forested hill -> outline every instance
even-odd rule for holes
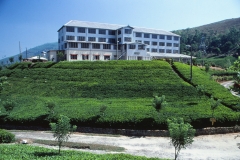
[[[216,34],[216,33],[221,34],[225,34],[223,33],[229,32],[230,27],[231,28],[234,28],[239,29],[240,27],[240,18],[231,18],[233,19],[228,19],[217,22],[212,23],[196,27],[192,28],[184,29],[175,31],[178,32],[178,31],[180,32],[184,30],[190,30],[188,31],[194,33],[196,29],[197,30],[200,31],[204,33],[208,33],[212,32]]]
[[[209,24],[197,27],[184,29],[180,30],[174,31],[173,32],[180,35],[181,37],[181,53],[186,53],[188,49],[187,50],[186,45],[191,45],[193,51],[195,52],[199,51],[201,42],[201,39],[204,39],[205,44],[206,48],[205,48],[207,53],[212,53],[217,55],[222,54],[233,54],[240,53],[240,18],[232,18],[234,19],[229,19]]]

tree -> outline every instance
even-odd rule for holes
[[[192,144],[195,133],[196,132],[189,123],[184,123],[183,118],[175,119],[174,117],[172,120],[168,119],[167,121],[169,133],[170,134],[171,142],[175,148],[175,160],[176,160],[182,148],[186,148],[188,145]]]
[[[0,94],[1,92],[4,88],[5,85],[9,83],[5,80],[7,80],[7,77],[5,76],[1,77],[0,78]]]
[[[18,58],[21,63],[22,60],[22,55],[20,54]]]
[[[71,132],[75,131],[77,127],[75,124],[73,127],[70,123],[70,119],[66,116],[62,115],[61,114],[57,122],[58,123],[50,123],[51,131],[53,132],[53,136],[58,142],[59,149],[59,153],[60,155],[60,150],[63,142],[66,141],[67,141],[70,136]]]
[[[14,57],[10,57],[9,60],[10,63],[13,63],[14,61]]]
[[[64,60],[64,56],[63,52],[58,52],[57,55],[57,59],[58,63],[59,61],[63,61]]]
[[[152,102],[153,107],[158,111],[163,108],[163,107],[167,105],[167,102],[165,100],[165,95],[160,96],[162,97],[155,96]]]
[[[210,102],[210,104],[212,112],[212,116],[213,118],[214,110],[221,104],[221,100],[219,98],[216,102],[213,97],[211,97]]]

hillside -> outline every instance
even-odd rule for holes
[[[240,29],[240,18],[231,18],[233,19],[228,19],[217,22],[209,23],[211,24],[206,24],[201,26],[190,28],[177,30],[173,32],[180,32],[184,30],[188,30],[191,33],[195,33],[195,30],[197,30],[203,33],[210,34],[210,33],[219,34],[224,34],[229,31],[230,28],[233,28]]]
[[[235,125],[239,115],[239,99],[235,97],[226,89],[214,81],[210,80],[209,75],[197,67],[193,67],[193,85],[188,83],[189,71],[189,66],[181,63],[176,63],[172,66],[165,61],[134,61],[82,62],[36,63],[32,66],[31,63],[16,63],[7,69],[0,71],[0,76],[7,76],[10,85],[6,86],[2,92],[0,106],[0,122],[7,124],[48,126],[49,121],[55,120],[59,114],[64,114],[70,117],[73,123],[82,126],[107,127],[114,128],[157,129],[166,129],[166,119],[173,117],[182,117],[187,121],[193,124],[195,128],[211,126],[209,119],[212,114],[210,107],[211,101],[210,96],[222,100],[222,104],[218,107],[214,113],[217,119],[216,126],[231,126]],[[167,105],[158,112],[152,105],[153,95],[166,96]],[[15,105],[13,110],[9,115],[2,106],[7,102]],[[204,85],[206,89],[206,95],[198,94],[197,89],[193,86]],[[54,103],[55,107],[53,116],[46,106],[49,102]]]

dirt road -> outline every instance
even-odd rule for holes
[[[117,137],[111,136],[87,135],[79,133],[76,134],[72,134],[70,140],[68,141],[75,142],[91,143],[98,144],[102,144],[116,146],[124,147],[126,149],[124,153],[149,157],[169,158],[174,159],[174,147],[170,143],[170,139],[165,137],[138,137],[116,136]],[[181,151],[179,159],[189,159],[196,160],[201,159],[234,160],[240,160],[240,150],[237,146],[237,143],[240,143],[240,137],[236,139],[233,138],[238,134],[235,133],[231,134],[225,134],[213,135],[201,136],[195,137],[192,145]],[[20,132],[22,131],[10,131],[16,135],[16,138],[43,139],[48,140],[54,140],[52,134],[42,131]],[[90,151],[96,153],[110,153],[103,151]],[[83,150],[86,151],[90,150]]]

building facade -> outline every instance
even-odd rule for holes
[[[71,20],[60,28],[58,31],[58,49],[63,51],[66,57],[66,61],[93,60],[150,60],[154,57],[160,57],[164,55],[179,55],[180,49],[180,36],[170,32],[161,30],[144,28],[120,25],[81,21]]]

